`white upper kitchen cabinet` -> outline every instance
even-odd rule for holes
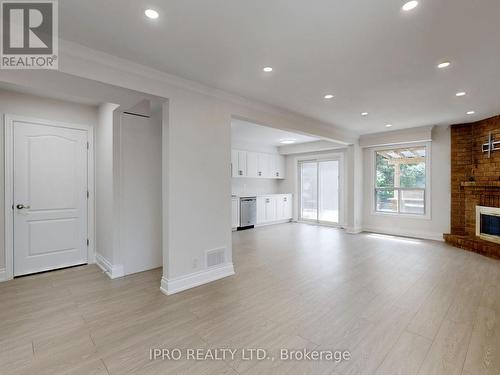
[[[285,156],[279,155],[278,154],[276,158],[277,166],[276,170],[277,174],[277,178],[284,179],[285,177],[286,161]]]
[[[260,177],[259,176],[259,153],[253,152],[247,152],[247,177],[254,178]]]
[[[238,175],[238,151],[233,149],[232,151],[231,149],[231,169],[232,177],[237,177]]]
[[[278,179],[285,179],[285,157],[281,155],[257,152],[237,150],[233,149],[231,154],[232,168],[232,176],[235,177],[261,178]]]
[[[247,153],[246,151],[236,150],[232,150],[232,176],[235,177],[246,177],[247,175]]]
[[[273,178],[284,179],[285,177],[285,157],[281,155],[271,155],[272,159],[271,166],[271,177]]]
[[[263,153],[258,153],[258,177],[263,178],[271,178],[271,169],[272,155]]]

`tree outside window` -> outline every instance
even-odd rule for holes
[[[425,215],[426,211],[425,193],[426,181],[426,146],[413,147],[382,150],[376,152],[376,171],[375,192],[376,212],[382,212],[421,215]]]

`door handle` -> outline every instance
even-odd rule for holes
[[[26,209],[30,209],[30,206],[26,205],[26,206],[22,204],[17,204],[16,207],[18,210]]]

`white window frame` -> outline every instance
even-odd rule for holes
[[[432,142],[416,142],[412,143],[392,144],[371,148],[371,173],[370,184],[371,206],[371,214],[375,216],[391,216],[403,218],[421,219],[426,220],[431,220],[432,203],[431,200],[431,168]],[[381,212],[376,210],[376,188],[375,184],[376,176],[376,152],[381,151],[395,149],[405,148],[408,147],[426,147],[425,166],[426,179],[425,194],[425,214],[423,215],[405,213],[389,212]]]

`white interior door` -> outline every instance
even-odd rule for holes
[[[22,275],[87,263],[87,131],[20,121],[14,121],[13,128],[14,139],[13,143],[14,173],[13,187],[14,217],[14,276]]]

